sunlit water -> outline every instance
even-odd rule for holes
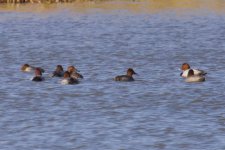
[[[143,149],[160,150],[164,149],[175,150],[225,150],[225,144],[225,42],[225,14],[206,10],[179,12],[170,9],[161,11],[156,13],[134,12],[124,9],[108,11],[101,11],[101,9],[92,9],[85,13],[64,9],[56,12],[46,13],[7,11],[0,12],[0,55],[1,65],[0,70],[1,74],[0,99],[0,149],[28,149],[52,149],[56,150],[99,149],[130,150]],[[48,74],[52,72],[57,64],[62,64],[65,68],[70,65],[75,65],[85,77],[78,85],[60,85],[60,78],[49,78]],[[193,68],[201,68],[208,72],[205,83],[188,84],[179,76],[180,72],[179,68],[184,61],[190,63]],[[34,74],[20,72],[20,66],[25,63],[42,67],[46,70],[45,76],[46,80],[40,83],[35,83],[29,80]],[[140,75],[134,77],[136,81],[128,83],[121,83],[111,80],[117,75],[124,74],[130,66]]]

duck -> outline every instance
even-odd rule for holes
[[[137,74],[132,68],[128,68],[127,70],[127,74],[125,75],[120,75],[115,77],[114,80],[117,81],[134,81],[134,80],[133,76],[132,78],[133,74]]]
[[[21,71],[26,72],[31,72],[35,71],[36,68],[39,68],[43,74],[45,71],[45,70],[39,67],[35,67],[28,64],[23,64],[21,68]]]
[[[189,64],[187,63],[183,63],[181,67],[182,73],[180,75],[181,77],[186,78],[188,77],[188,74],[191,68]],[[194,71],[194,75],[205,76],[207,73],[205,71],[197,69],[191,69]]]
[[[54,77],[63,77],[64,73],[64,71],[62,65],[57,65],[55,71],[49,76]]]
[[[78,80],[71,77],[69,72],[67,71],[65,72],[64,73],[62,81],[61,79],[61,84],[67,85],[68,84],[78,84],[79,83]]]
[[[82,75],[78,73],[79,71],[73,66],[69,66],[67,69],[67,70],[70,74],[71,78],[78,79],[78,78],[83,79],[83,75]]]
[[[202,75],[196,75],[194,74],[194,70],[192,69],[191,68],[188,72],[187,78],[184,80],[187,82],[204,82],[205,81],[205,77]]]
[[[32,82],[33,81],[39,82],[44,80],[43,76],[42,78],[42,73],[40,68],[36,68],[34,72],[35,72],[35,76],[32,78]]]

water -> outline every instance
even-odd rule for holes
[[[109,149],[122,150],[143,149],[160,150],[164,149],[177,150],[183,149],[188,150],[225,150],[225,103],[224,99],[225,79],[225,43],[225,14],[204,9],[180,12],[171,8],[154,13],[140,12],[134,12],[124,9],[107,11],[93,8],[87,12],[77,11],[72,11],[68,9],[44,13],[34,12],[4,11],[0,12],[0,33],[1,37],[0,44],[1,75],[0,98],[0,149],[60,149]],[[85,77],[78,85],[61,85],[59,78],[48,78],[48,74],[52,72],[59,63],[65,68],[70,65],[75,65]],[[193,68],[200,68],[208,72],[206,82],[194,84],[185,83],[183,79],[179,76],[180,72],[179,68],[184,61],[190,63]],[[34,74],[20,72],[20,66],[25,63],[42,67],[46,70],[46,81],[39,83],[34,83],[29,80]],[[130,66],[140,75],[134,77],[136,81],[128,83],[119,83],[112,80],[116,75],[124,74]]]

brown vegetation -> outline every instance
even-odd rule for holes
[[[115,10],[119,10],[123,9],[132,11],[133,12],[138,12],[155,13],[167,10],[173,10],[181,14],[186,11],[203,10],[213,11],[216,12],[225,13],[225,1],[219,0],[0,0],[0,11],[10,11],[8,10],[17,11],[34,11],[41,12],[50,11],[58,9],[63,8],[69,9],[73,11],[80,11],[85,12],[91,9],[99,9],[108,11]],[[4,5],[2,3],[10,3]],[[22,5],[25,3],[27,5]]]
[[[95,2],[109,1],[111,0],[109,0],[0,0],[0,3],[64,3],[79,2],[88,2],[86,1]],[[132,0],[130,1],[134,1],[136,0]]]

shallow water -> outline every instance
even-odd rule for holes
[[[117,9],[108,11],[91,7],[87,12],[64,9],[46,13],[10,11],[0,11],[0,33],[1,37],[0,44],[1,75],[0,98],[0,149],[114,149],[118,150],[145,149],[158,150],[165,149],[178,150],[182,149],[191,150],[225,150],[225,103],[224,99],[225,79],[225,43],[225,14],[206,9],[202,9],[191,11],[179,11],[172,9],[167,9],[153,13],[145,12],[133,12],[126,9]],[[78,85],[61,85],[59,78],[49,78],[48,76],[58,64],[62,64],[65,68],[69,65],[75,65],[85,77]],[[188,84],[179,76],[180,72],[179,68],[184,61],[190,63],[193,68],[200,68],[208,72],[205,83]],[[41,83],[34,83],[29,80],[34,75],[20,72],[20,66],[25,63],[42,67],[46,70],[45,76],[46,80]],[[136,81],[128,83],[119,83],[112,80],[116,75],[124,74],[130,66],[140,75],[134,77]]]

